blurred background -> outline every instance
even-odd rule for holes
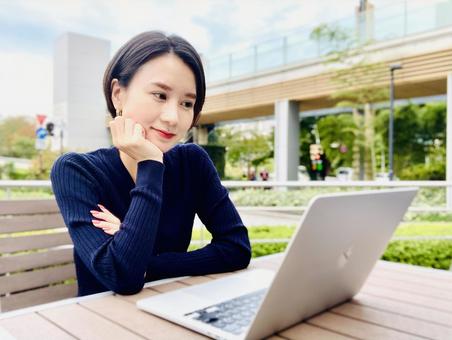
[[[387,259],[447,269],[452,261],[452,176],[452,147],[447,147],[447,121],[452,116],[452,0],[333,0],[227,1],[215,0],[173,1],[135,0],[0,1],[0,199],[21,199],[52,197],[48,173],[58,155],[70,151],[87,151],[111,145],[108,127],[109,118],[102,94],[102,76],[107,63],[121,45],[140,32],[156,29],[183,36],[195,46],[202,56],[207,78],[207,96],[200,124],[187,135],[186,141],[198,143],[207,150],[247,225],[252,227],[249,234],[260,245],[252,248],[255,256],[284,249],[309,199],[319,193],[349,190],[416,185],[422,187],[419,194],[385,255]],[[209,239],[200,227],[193,236],[195,241],[202,245]]]

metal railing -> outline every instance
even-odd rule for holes
[[[229,189],[246,188],[276,188],[280,189],[291,188],[391,188],[409,187],[428,188],[445,188],[452,191],[452,181],[222,181],[223,186]],[[51,182],[48,180],[0,180],[0,188],[6,191],[6,199],[11,199],[11,189],[20,188],[40,188],[51,189]],[[260,211],[264,210],[271,211],[302,212],[307,208],[303,206],[293,207],[277,207],[273,206],[267,207],[263,206],[257,207],[252,206],[248,207],[239,205],[238,209],[245,211]],[[446,205],[443,207],[410,207],[410,211],[423,212],[452,212],[452,200],[447,199],[451,197],[446,193]]]
[[[314,27],[302,27],[282,36],[263,41],[244,49],[231,53],[205,59],[205,66],[208,83],[224,81],[237,77],[251,75],[263,71],[320,58],[336,48],[330,43],[320,42],[312,39],[310,35]],[[452,25],[452,16],[448,13],[452,12],[452,1],[435,3],[416,0],[405,0],[390,3],[384,6],[377,6],[371,10],[370,16],[365,13],[356,16],[351,16],[329,23],[332,27],[337,27],[357,36],[359,40],[365,42],[369,39],[373,42],[386,41],[419,33],[435,30]],[[365,37],[362,36],[365,30]]]

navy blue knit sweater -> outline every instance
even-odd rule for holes
[[[87,153],[68,153],[60,157],[53,166],[51,176],[53,191],[74,245],[74,258],[80,296],[110,290],[122,294],[134,294],[141,290],[145,282],[163,278],[190,275],[201,275],[243,269],[249,264],[251,253],[247,231],[228,195],[228,191],[222,186],[214,165],[205,151],[195,144],[181,144],[174,147],[164,154],[163,163],[151,160],[138,162],[136,184],[123,164],[115,147],[101,149]],[[90,210],[99,210],[96,204],[102,204],[121,220],[120,230],[112,236],[93,226]],[[211,243],[201,249],[187,252],[191,237],[195,213],[213,236]]]

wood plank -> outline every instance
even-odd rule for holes
[[[0,215],[18,215],[35,214],[58,213],[60,212],[57,203],[55,199],[32,199],[28,200],[2,200],[0,207]]]
[[[188,329],[184,328],[148,313],[140,310],[134,305],[127,302],[115,296],[107,296],[100,299],[87,300],[80,303],[81,305],[98,314],[127,329],[132,330],[142,336],[149,339],[206,339],[206,337]]]
[[[452,339],[452,328],[445,326],[435,324],[425,321],[386,311],[382,311],[365,306],[356,305],[356,304],[347,303],[331,310],[331,312],[344,316],[371,323],[375,323],[382,326],[400,331],[409,334],[426,337],[432,339]]]
[[[309,339],[310,340],[339,340],[356,339],[351,337],[327,330],[321,328],[316,326],[305,323],[300,323],[285,330],[278,333],[286,339],[301,340]]]
[[[11,293],[44,286],[76,277],[75,266],[72,262],[71,264],[69,264],[37,270],[23,272],[7,276],[0,277],[0,294]]]
[[[0,297],[0,311],[3,312],[14,310],[21,308],[32,306],[69,298],[77,296],[78,284],[71,284],[65,285],[61,284],[20,293],[13,294],[9,296]]]
[[[412,275],[404,272],[394,271],[390,271],[378,268],[375,268],[371,273],[370,277],[389,279],[398,281],[406,283],[416,282],[419,287],[424,287],[433,288],[439,290],[443,290],[448,292],[452,292],[452,286],[442,280],[438,280],[433,277],[416,276],[414,281]]]
[[[115,294],[116,297],[133,304],[135,305],[138,300],[153,296],[160,294],[160,293],[151,289],[146,288],[142,290],[139,293],[131,295],[123,295]]]
[[[151,289],[161,293],[167,292],[178,289],[183,288],[188,286],[180,282],[174,281],[175,282],[171,282],[158,285],[150,287],[147,289]]]
[[[222,278],[227,277],[234,273],[235,272],[226,272],[224,273],[211,274],[205,275],[208,277],[214,279]]]
[[[0,233],[12,233],[26,231],[30,231],[47,229],[60,228],[66,228],[64,221],[60,213],[54,213],[52,214],[45,214],[23,215],[19,216],[15,215],[0,216]]]
[[[379,339],[383,340],[392,339],[408,340],[419,339],[423,339],[423,338],[410,334],[390,329],[373,324],[357,320],[332,313],[326,312],[307,321],[308,324],[313,325],[335,332],[352,337],[355,337],[363,339]]]
[[[388,271],[392,271],[409,275],[414,279],[420,277],[444,281],[448,284],[452,286],[452,272],[450,271],[435,269],[412,265],[398,263],[394,263],[385,261],[379,261],[377,264],[378,268],[384,270]]]
[[[7,256],[0,257],[0,274],[12,272],[20,271],[52,265],[66,263],[73,261],[73,247],[69,248],[59,249],[54,249],[42,252],[36,252],[23,255]]]
[[[17,237],[12,237],[0,238],[0,254],[20,251],[36,249],[49,248],[64,245],[68,245],[72,244],[71,239],[67,231],[65,232],[51,233],[42,235],[38,235]]]
[[[53,340],[60,340],[75,339],[75,338],[42,317],[35,313],[32,313],[6,319],[0,320],[0,326],[7,330],[12,335],[18,340],[40,339]]]
[[[124,328],[102,316],[87,309],[77,304],[68,305],[39,311],[38,313],[76,337],[80,339],[101,340],[108,339],[142,339],[142,337],[131,331]],[[107,314],[115,312],[110,310]],[[128,303],[124,302],[125,304],[129,305]]]
[[[424,296],[438,298],[446,300],[449,300],[452,305],[452,291],[442,290],[426,286],[420,285],[416,282],[409,282],[394,280],[391,278],[384,278],[372,276],[366,281],[366,285],[367,284],[389,288],[392,288],[406,292],[416,293]]]
[[[395,313],[430,322],[431,323],[452,327],[452,318],[450,313],[440,311],[427,307],[415,305],[408,302],[400,302],[386,297],[374,296],[361,292],[360,291],[350,302],[360,305],[372,307],[372,308]]]
[[[392,299],[398,301],[405,302],[434,309],[445,312],[450,313],[452,318],[452,303],[438,298],[427,297],[414,293],[410,293],[395,289],[382,287],[369,284],[365,284],[362,289],[361,292],[376,296]]]

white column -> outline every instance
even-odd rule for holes
[[[297,102],[286,100],[280,100],[275,102],[275,180],[277,181],[298,180],[299,150],[299,110]]]
[[[198,127],[193,128],[194,138],[194,143],[196,143],[200,145],[207,145],[208,143],[208,132],[206,127],[202,126],[198,126]]]
[[[452,72],[447,75],[447,115],[446,122],[447,130],[446,136],[447,134],[446,155],[446,181],[452,181]],[[446,198],[447,208],[452,211],[452,188],[447,186],[446,194]]]

